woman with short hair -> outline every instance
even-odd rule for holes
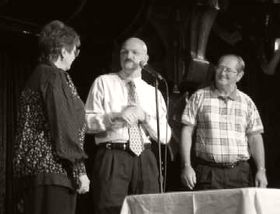
[[[15,175],[19,180],[23,191],[24,213],[29,214],[74,214],[76,207],[76,193],[84,193],[89,191],[89,180],[86,174],[84,159],[87,157],[83,149],[84,137],[86,128],[84,106],[70,77],[67,72],[78,55],[79,51],[80,41],[79,36],[74,29],[64,24],[63,22],[55,20],[44,26],[39,36],[39,41],[40,53],[39,62],[34,71],[28,80],[20,96],[15,147],[14,166]]]

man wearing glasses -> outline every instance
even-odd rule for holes
[[[257,109],[251,98],[237,88],[237,82],[240,81],[244,74],[245,63],[241,57],[234,55],[225,55],[219,59],[215,74],[215,81],[213,85],[199,90],[192,95],[186,105],[182,117],[183,126],[181,136],[182,171],[181,178],[184,185],[191,189],[199,190],[210,189],[215,189],[238,188],[254,186],[259,187],[267,187],[267,181],[265,167],[265,159],[262,135],[263,131],[263,127],[261,119]],[[252,157],[256,167],[256,173],[253,180],[251,167],[248,161]],[[194,146],[195,159],[192,164],[191,149],[193,140],[195,141]],[[194,137],[191,136],[195,133]]]

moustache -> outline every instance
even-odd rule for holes
[[[130,59],[126,59],[125,62],[131,62],[135,64],[136,64],[136,62]]]

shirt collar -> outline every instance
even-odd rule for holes
[[[237,98],[237,88],[236,88],[227,96],[222,95],[218,90],[215,85],[216,84],[212,84],[210,87],[211,91],[211,95],[215,97],[223,99],[227,99],[236,100]]]
[[[137,85],[138,84],[142,81],[142,78],[140,77],[136,77],[132,79],[127,79],[122,76],[120,72],[119,71],[118,76],[121,78],[119,79],[123,79],[121,80],[125,83],[132,81]]]

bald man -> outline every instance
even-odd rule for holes
[[[86,119],[89,133],[95,134],[95,142],[97,145],[97,151],[92,171],[93,195],[95,207],[95,212],[99,214],[106,213],[119,213],[121,206],[126,195],[133,194],[155,193],[159,192],[159,173],[156,160],[151,148],[151,139],[157,140],[157,125],[154,87],[142,80],[141,75],[142,70],[140,64],[146,64],[149,58],[146,44],[138,38],[130,38],[123,43],[120,52],[120,58],[121,70],[117,73],[112,73],[99,76],[94,82],[90,90],[86,103]],[[159,100],[160,143],[166,144],[170,139],[171,135],[171,131],[166,119],[166,105],[162,95],[158,90]]]
[[[215,189],[238,188],[254,186],[259,187],[267,187],[267,181],[265,167],[265,156],[262,136],[263,130],[262,122],[258,111],[255,105],[249,96],[237,89],[237,82],[240,81],[244,74],[245,63],[241,57],[234,55],[226,55],[221,57],[216,67],[215,78],[215,82],[210,86],[199,90],[192,95],[185,108],[182,117],[183,127],[181,137],[181,151],[183,164],[181,177],[184,184],[190,189],[200,190],[209,189]],[[194,146],[196,165],[191,162],[192,133],[196,130]],[[248,161],[251,156],[256,164],[256,173],[253,180],[251,168]]]

